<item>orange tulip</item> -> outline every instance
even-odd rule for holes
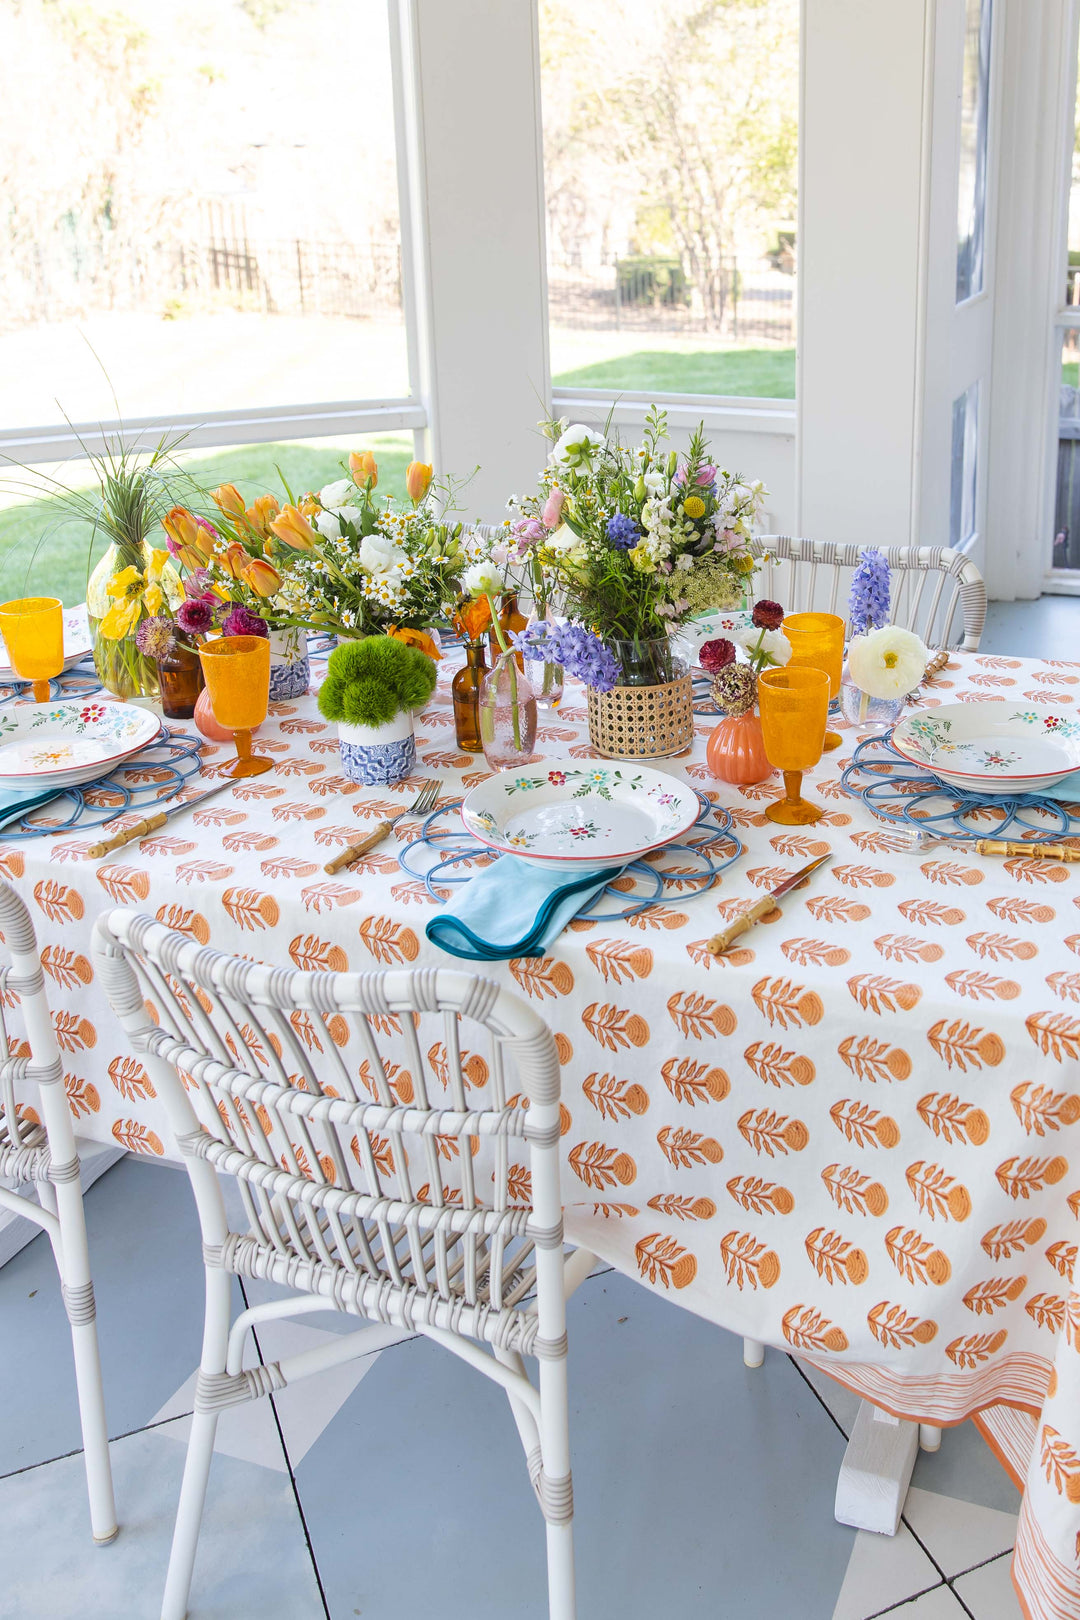
[[[477,641],[491,623],[491,617],[488,599],[484,597],[479,597],[463,603],[454,618],[455,624],[461,634],[471,641]]]
[[[265,539],[269,534],[269,524],[280,512],[280,504],[272,494],[264,494],[256,499],[243,515],[249,527]]]
[[[433,475],[433,466],[417,461],[411,461],[407,467],[405,475],[406,490],[414,505],[418,505],[424,498],[430,486]]]
[[[313,518],[322,510],[320,500],[312,493],[308,491],[297,504],[298,509],[303,516],[309,519]]]
[[[407,646],[417,648],[434,661],[439,661],[442,655],[440,650],[430,635],[426,631],[405,627],[390,626],[385,633]]]
[[[295,506],[286,505],[269,525],[270,530],[274,536],[288,547],[299,551],[309,551],[315,546],[318,536],[308,521]]]
[[[234,484],[225,483],[210,492],[212,498],[220,510],[226,515],[234,518],[243,516],[245,511],[245,502]]]
[[[250,560],[249,555],[242,545],[233,542],[219,557],[218,561],[223,570],[234,580],[241,578]]]
[[[262,558],[251,558],[242,573],[243,580],[254,593],[262,598],[271,598],[281,588],[282,576],[275,567]]]
[[[193,569],[202,566],[206,556],[212,555],[213,537],[198,521],[190,511],[176,505],[162,519],[162,524],[169,538],[169,550],[186,568]],[[210,546],[209,552],[203,549],[207,542]]]
[[[355,452],[349,454],[349,468],[354,481],[359,488],[369,491],[377,485],[378,480],[377,465],[374,454],[369,451],[359,453]]]

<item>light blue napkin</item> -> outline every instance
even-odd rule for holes
[[[0,829],[5,828],[29,812],[49,802],[58,796],[59,790],[54,787],[44,791],[27,789],[0,790]]]
[[[1074,772],[1050,789],[1038,790],[1040,796],[1066,802],[1080,802],[1080,770]]]
[[[495,961],[521,957],[541,957],[565,927],[622,868],[611,867],[576,873],[550,870],[512,856],[502,856],[457,890],[453,898],[426,925],[427,938],[450,954],[476,961]]]

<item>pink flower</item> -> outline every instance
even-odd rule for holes
[[[530,544],[538,542],[546,538],[546,532],[544,527],[536,518],[521,520],[513,526],[513,533],[518,537],[519,545],[523,541]]]
[[[222,624],[222,631],[225,636],[268,636],[268,628],[266,622],[257,614],[242,605],[237,604],[233,606]]]
[[[215,615],[215,608],[222,606],[219,600],[212,596],[201,596],[181,602],[176,613],[176,620],[182,630],[188,634],[203,634],[212,628]]]
[[[558,527],[561,521],[561,514],[565,499],[565,493],[560,489],[556,487],[550,493],[541,513],[543,525],[549,530],[553,530]]]
[[[699,650],[699,662],[702,668],[712,675],[735,662],[736,653],[734,644],[725,638],[705,642]]]

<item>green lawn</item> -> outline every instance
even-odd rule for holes
[[[1080,361],[1062,364],[1062,383],[1076,387],[1080,386]]]
[[[739,349],[690,352],[642,350],[562,373],[552,379],[556,387],[575,386],[606,389],[794,399],[795,389],[795,349]]]
[[[67,607],[85,599],[87,574],[105,547],[103,542],[94,542],[89,526],[79,521],[63,521],[56,501],[45,498],[0,508],[0,601],[31,593],[59,596]],[[184,471],[208,489],[228,480],[250,498],[268,489],[285,499],[278,468],[296,495],[319,487],[340,475],[341,462],[348,452],[340,448],[318,448],[303,442],[260,445],[181,456]],[[404,496],[404,471],[412,453],[409,438],[397,436],[356,439],[354,448],[373,448],[379,461],[379,491]],[[73,462],[61,477],[74,483],[87,464]]]

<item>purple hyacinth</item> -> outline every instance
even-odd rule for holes
[[[861,560],[852,578],[849,597],[849,621],[852,635],[861,635],[885,625],[889,621],[890,605],[890,569],[884,554],[878,548],[864,548],[861,553]]]
[[[268,636],[268,628],[264,619],[242,605],[234,605],[224,620],[222,626],[222,631],[225,636]]]
[[[617,513],[608,520],[606,531],[609,542],[617,549],[625,551],[635,546],[641,537],[641,529],[633,519],[621,513]]]

